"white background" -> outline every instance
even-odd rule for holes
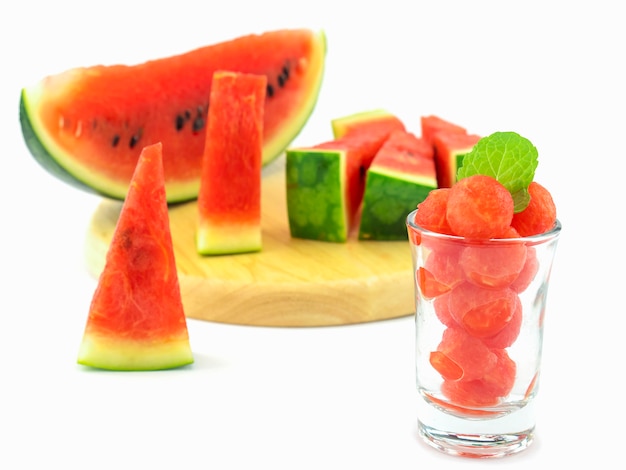
[[[52,468],[303,469],[381,468],[385,469],[523,467],[539,463],[593,465],[622,455],[624,343],[624,240],[623,236],[626,81],[624,69],[626,34],[618,2],[539,1],[289,2],[276,1],[74,2],[59,0],[52,2],[4,2],[0,8],[0,124],[1,257],[0,340],[0,469]],[[536,443],[523,454],[498,461],[471,461],[441,455],[417,441],[416,428],[412,317],[348,327],[297,329],[261,328],[188,321],[196,363],[188,369],[151,373],[101,373],[77,366],[76,358],[95,282],[85,271],[83,245],[89,220],[100,199],[72,188],[51,177],[34,162],[23,143],[18,118],[19,89],[45,76],[76,66],[141,62],[250,33],[292,27],[324,28],[328,39],[327,69],[317,108],[295,143],[306,145],[330,138],[330,118],[381,107],[397,114],[418,134],[420,115],[437,114],[483,136],[498,130],[514,130],[534,141],[541,157],[536,179],[552,191],[563,226],[548,299],[542,382],[539,394]]]

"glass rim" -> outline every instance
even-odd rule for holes
[[[544,233],[524,237],[504,238],[478,239],[467,238],[462,236],[446,234],[432,231],[425,228],[419,225],[414,222],[415,215],[418,211],[417,207],[407,215],[406,220],[407,226],[423,235],[437,239],[442,239],[467,243],[501,243],[503,244],[519,242],[532,243],[539,243],[544,242],[559,236],[562,228],[561,221],[557,218],[552,228]]]

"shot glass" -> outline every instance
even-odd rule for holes
[[[535,423],[534,400],[538,391],[543,338],[543,324],[551,269],[562,225],[558,220],[550,231],[536,236],[508,239],[474,240],[431,232],[415,224],[415,210],[407,216],[407,227],[413,262],[416,309],[416,382],[418,394],[418,429],[421,438],[428,444],[444,453],[476,458],[499,457],[525,450],[533,442]]]

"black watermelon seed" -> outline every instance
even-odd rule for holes
[[[177,131],[180,131],[183,127],[185,123],[185,117],[182,115],[177,115],[175,121],[175,126]]]
[[[119,144],[120,138],[120,136],[116,134],[113,138],[111,144],[112,142],[112,146],[115,147]]]
[[[203,128],[205,123],[204,118],[200,115],[199,115],[194,119],[193,124],[193,130],[194,132],[198,132]]]
[[[274,93],[274,89],[272,85],[270,84],[268,84],[266,88],[266,93],[269,98],[273,97]]]
[[[284,86],[286,79],[283,74],[282,76],[282,74],[278,76],[278,86],[282,88]]]
[[[141,138],[142,134],[142,132],[140,129],[137,133],[132,136],[129,142],[129,146],[131,149],[134,148]]]

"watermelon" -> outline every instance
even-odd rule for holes
[[[321,143],[309,148],[288,149],[286,155],[286,185],[288,217],[291,235],[294,237],[336,242],[346,242],[351,230],[356,226],[365,186],[365,175],[374,157],[390,133],[390,126],[384,125],[379,128],[369,126],[361,132],[351,132],[338,139]]]
[[[377,109],[368,111],[360,112],[334,119],[331,122],[334,139],[338,139],[349,133],[358,132],[364,132],[368,131],[379,132],[388,129],[389,131],[396,130],[405,130],[404,123],[396,116],[383,109]]]
[[[428,143],[432,145],[434,142],[434,138],[436,134],[442,131],[445,131],[449,133],[460,133],[464,134],[468,132],[464,127],[443,119],[435,115],[421,116],[421,137]]]
[[[117,199],[124,199],[142,147],[158,142],[162,142],[167,201],[178,202],[196,198],[199,190],[203,151],[206,139],[206,121],[213,71],[226,70],[267,76],[264,122],[263,162],[268,163],[282,153],[300,131],[314,109],[322,82],[325,62],[326,42],[324,33],[303,29],[272,31],[257,35],[247,35],[180,54],[133,65],[94,66],[73,69],[48,77],[22,90],[20,104],[20,122],[26,145],[35,159],[54,176],[81,189]]]
[[[344,150],[334,150],[310,148],[306,149],[286,149],[286,189],[288,220],[291,237],[333,242],[346,242],[349,230],[349,220],[346,195],[347,191],[346,172],[348,152]]]
[[[179,367],[193,362],[181,296],[171,236],[165,190],[161,142],[146,147],[142,150],[107,253],[105,266],[100,276],[91,304],[78,356],[78,363],[96,368],[116,370],[153,370]]]
[[[407,240],[406,215],[415,209],[416,205],[425,199],[430,191],[437,188],[437,178],[432,146],[422,139],[407,131],[394,131],[379,150],[367,172],[358,238],[362,240]]]
[[[198,228],[196,237],[197,251],[201,254],[225,254],[257,251],[261,250],[261,179],[263,140],[263,114],[267,80],[266,76],[223,71],[214,73],[210,98],[211,106],[208,111],[206,141],[198,201]]]
[[[462,164],[463,156],[471,151],[475,144],[480,140],[480,136],[463,132],[449,131],[443,130],[433,135],[433,141],[435,160],[437,171],[438,186],[442,188],[447,187],[451,187],[456,181],[456,177],[458,169]]]

